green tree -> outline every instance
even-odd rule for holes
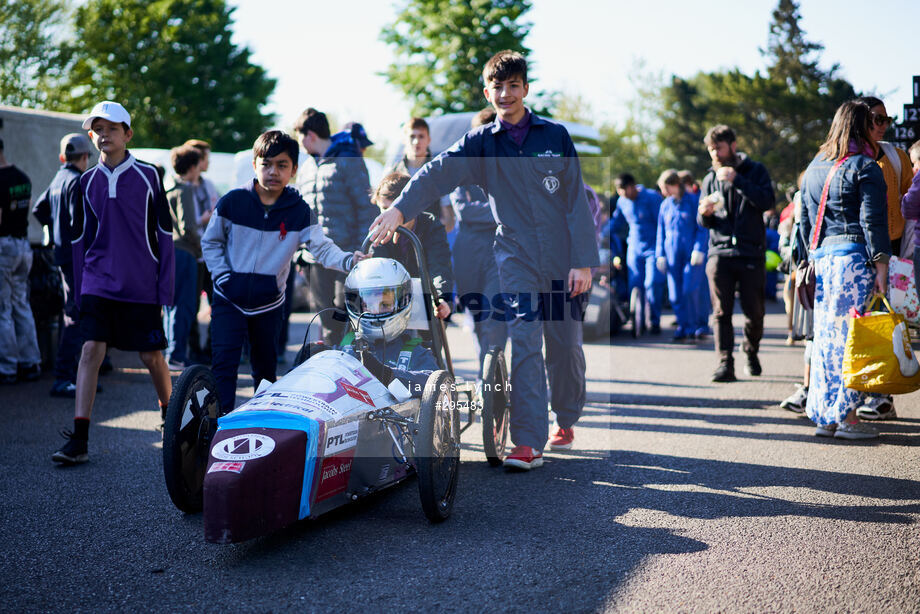
[[[88,111],[98,100],[109,99],[121,102],[134,116],[135,145],[151,147],[172,147],[194,137],[208,140],[216,151],[231,151],[248,146],[273,120],[260,110],[274,89],[275,80],[267,77],[265,70],[250,61],[250,50],[231,43],[233,10],[222,0],[89,0],[76,11],[75,36],[80,42],[80,52],[70,73],[71,109],[77,112]]]
[[[799,24],[801,17],[798,3],[793,0],[780,0],[773,14],[766,50],[761,50],[768,63],[768,73],[771,84],[771,95],[773,114],[772,127],[781,140],[784,149],[771,161],[778,167],[778,181],[791,184],[800,171],[807,166],[826,136],[837,107],[846,100],[856,97],[857,93],[849,82],[837,76],[839,65],[835,64],[825,71],[819,67],[820,54],[825,49],[822,44],[808,41]]]
[[[512,49],[527,55],[530,51],[523,43],[532,25],[521,18],[531,7],[530,0],[468,0],[460,3],[449,0],[405,0],[393,23],[384,28],[380,38],[395,49],[396,58],[383,74],[413,102],[413,114],[424,115],[478,110],[484,105],[481,72],[487,60],[495,53],[504,49]]]
[[[766,75],[756,71],[752,77],[737,69],[701,74],[685,79],[675,75],[661,93],[661,129],[657,135],[662,163],[702,173],[710,164],[701,139],[712,125],[723,123],[732,126],[738,136],[739,148],[766,165],[774,181],[782,188],[793,185],[800,171],[806,167],[825,137],[836,109],[842,102],[857,95],[853,86],[837,75],[838,65],[825,70],[818,65],[823,45],[807,41],[799,23],[801,17],[795,0],[779,0],[770,25],[767,46],[761,52],[767,62]]]
[[[66,0],[0,0],[0,95],[0,103],[16,106],[33,107],[49,106],[55,102],[60,83],[68,70],[72,49],[66,38],[66,24],[70,18],[69,6]]]

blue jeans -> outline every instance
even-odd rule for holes
[[[197,261],[192,253],[181,249],[175,249],[175,306],[164,307],[164,328],[167,338],[167,346],[166,353],[172,362],[185,362],[187,358],[188,342],[192,326],[196,325],[197,303]]]
[[[32,251],[27,239],[6,236],[0,238],[0,374],[9,375],[16,375],[19,366],[28,367],[42,363],[38,345],[34,320],[29,300],[29,275],[33,258]]]

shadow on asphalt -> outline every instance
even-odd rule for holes
[[[600,611],[627,578],[650,556],[699,552],[708,548],[707,543],[683,535],[678,518],[695,519],[796,516],[876,523],[911,523],[910,514],[920,513],[920,482],[852,474],[631,452],[576,453],[549,456],[543,468],[529,473],[512,473],[477,462],[462,463],[460,489],[452,517],[442,524],[430,525],[421,514],[414,480],[312,521],[305,521],[267,537],[234,546],[213,547],[214,562],[223,578],[245,578],[250,590],[264,592],[272,574],[296,569],[299,576],[310,579],[307,595],[314,608],[346,583],[349,594],[366,596],[378,608],[441,609],[471,611],[520,611],[526,609],[573,611]],[[827,505],[828,495],[881,499],[884,503],[869,505]]]
[[[750,399],[722,399],[707,397],[652,395],[631,393],[611,393],[605,394],[588,394],[590,402],[606,402],[616,406],[626,406],[639,405],[644,406],[728,409],[764,409],[777,406],[776,401],[770,401]]]
[[[877,440],[855,441],[844,441],[814,435],[814,424],[802,415],[784,411],[745,413],[713,413],[676,410],[684,407],[723,409],[771,409],[776,407],[776,403],[750,401],[705,399],[706,403],[692,403],[693,399],[664,398],[644,395],[609,395],[612,403],[608,408],[604,399],[608,395],[597,395],[593,398],[589,393],[589,403],[601,404],[599,407],[585,406],[583,417],[608,417],[603,423],[579,422],[579,428],[603,428],[615,431],[655,432],[712,436],[724,436],[740,438],[791,441],[827,445],[860,446],[885,445],[914,446],[920,444],[920,419],[901,419],[872,423],[880,432],[881,438]],[[756,427],[761,425],[803,427],[799,434],[764,429],[755,431],[716,427]],[[700,421],[715,425],[714,427],[667,423],[660,420]],[[618,422],[619,417],[652,420],[656,422]],[[629,397],[626,401],[616,397]]]

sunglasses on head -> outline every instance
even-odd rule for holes
[[[872,113],[872,119],[877,126],[882,126],[890,124],[894,121],[893,117]]]

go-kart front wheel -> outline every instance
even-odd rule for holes
[[[453,378],[447,371],[439,370],[429,376],[421,401],[418,420],[419,430],[415,437],[414,444],[416,468],[418,474],[419,492],[423,511],[431,522],[441,522],[450,515],[455,497],[460,459],[460,422],[456,391]]]
[[[188,514],[202,511],[203,499],[203,482],[207,466],[210,444],[216,429],[219,405],[215,379],[211,370],[202,365],[195,365],[184,370],[174,385],[167,408],[163,432],[163,467],[167,489],[171,499],[178,509]]]
[[[503,457],[507,442],[510,422],[510,391],[504,353],[500,347],[494,346],[488,352],[483,360],[482,383],[482,414],[483,442],[484,452],[491,466],[500,466],[503,462]]]

